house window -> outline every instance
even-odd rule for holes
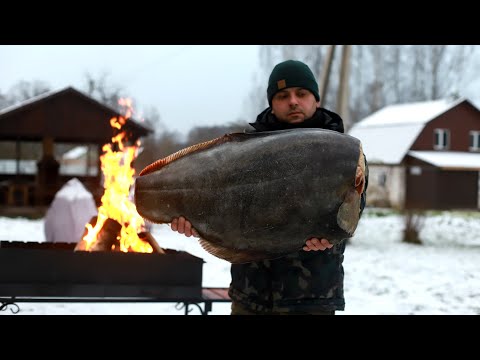
[[[418,176],[422,174],[422,168],[418,166],[413,166],[411,167],[410,168],[410,174],[413,175],[414,175]]]
[[[469,135],[470,139],[470,145],[469,150],[474,151],[479,151],[480,149],[480,131],[470,131]]]
[[[450,137],[450,133],[448,129],[435,129],[434,132],[434,149],[439,150],[448,149],[449,147]]]
[[[98,164],[99,160],[98,147],[94,144],[87,144],[57,143],[55,149],[55,158],[59,161],[60,165],[59,173],[62,175],[77,176],[97,176],[98,172]]]
[[[0,174],[17,174],[34,175],[37,171],[37,162],[39,159],[39,155],[42,154],[42,144],[38,142],[31,142],[19,141],[18,143],[14,141],[5,141],[0,143]],[[18,156],[18,162],[16,161]]]
[[[385,172],[383,172],[379,174],[378,178],[378,182],[381,187],[385,187],[386,185],[387,176]]]

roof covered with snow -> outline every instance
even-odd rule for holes
[[[406,153],[410,148],[414,141],[422,130],[424,126],[423,124],[413,124],[409,125],[405,125],[389,126],[387,132],[385,127],[357,128],[359,129],[352,128],[349,134],[361,140],[364,153],[369,162],[395,165],[400,163]]]
[[[443,169],[448,170],[480,170],[480,153],[459,152],[429,151],[409,151],[408,155]]]
[[[444,99],[440,100],[402,104],[388,106],[376,112],[353,125],[348,134],[357,138],[362,142],[363,150],[368,161],[376,163],[380,163],[394,165],[400,163],[427,123],[466,100],[467,99],[462,98],[455,100],[448,100]]]
[[[2,139],[13,141],[24,138],[31,140],[39,140],[47,136],[53,137],[56,142],[70,142],[83,143],[87,142],[102,143],[108,142],[112,135],[112,128],[109,121],[111,117],[121,115],[118,111],[88,95],[70,86],[59,90],[44,93],[0,110],[0,134]],[[126,130],[132,140],[151,134],[152,130],[130,118],[123,130]],[[36,107],[48,107],[47,117],[43,115],[41,125],[37,124],[40,112],[36,112]],[[68,122],[75,131],[71,131],[65,126],[58,125]],[[82,111],[89,112],[87,119]],[[71,101],[65,99],[76,99]]]
[[[32,104],[38,101],[55,95],[63,91],[68,88],[64,89],[48,91],[47,91],[39,95],[34,96],[30,98],[19,102],[13,105],[8,106],[4,108],[0,109],[0,115],[6,113],[13,111],[20,108],[24,107],[25,105]]]

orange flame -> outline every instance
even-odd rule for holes
[[[151,245],[139,238],[137,234],[145,230],[145,223],[142,217],[138,213],[135,206],[129,198],[130,189],[134,182],[134,177],[135,171],[131,165],[137,154],[140,144],[140,140],[137,140],[136,144],[132,146],[126,146],[124,141],[127,134],[123,131],[112,137],[112,144],[105,144],[101,149],[105,152],[100,156],[102,172],[104,176],[104,186],[105,190],[101,200],[102,204],[98,209],[97,221],[94,228],[90,223],[86,223],[87,233],[83,238],[87,251],[94,242],[103,226],[104,222],[109,218],[118,222],[122,227],[119,237],[120,245],[120,250],[124,252],[144,252],[149,253],[153,252]],[[112,127],[120,130],[133,113],[132,108],[132,101],[129,99],[120,99],[119,104],[127,109],[125,117],[114,117],[109,121]],[[114,144],[117,144],[119,151],[112,150]]]

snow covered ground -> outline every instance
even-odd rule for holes
[[[346,311],[336,313],[340,315],[369,314],[444,314],[471,315],[480,313],[480,213],[443,212],[429,215],[420,234],[424,244],[416,245],[401,242],[404,218],[394,213],[367,208],[354,236],[350,241],[345,252],[345,285]],[[20,303],[20,314],[29,315],[54,314],[128,314],[135,315],[152,314],[181,315],[185,311],[173,303]],[[166,225],[154,225],[151,231],[161,247],[186,251],[205,260],[203,271],[203,286],[228,287],[230,280],[230,264],[211,255],[202,249],[195,238],[187,238],[174,232]],[[0,217],[0,240],[23,241],[45,241],[43,219],[35,220]],[[211,315],[230,314],[230,303],[214,303]],[[12,314],[8,307],[1,315]],[[194,307],[191,314],[200,314],[199,310]]]

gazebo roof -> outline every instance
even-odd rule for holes
[[[26,140],[39,141],[45,137],[52,137],[55,142],[90,143],[97,143],[101,144],[110,142],[115,131],[110,124],[110,118],[123,115],[115,110],[99,102],[93,98],[71,87],[67,87],[61,90],[48,92],[15,105],[0,110],[0,139],[5,140]],[[152,130],[129,118],[122,130],[127,131],[129,139],[135,140],[149,134]]]

